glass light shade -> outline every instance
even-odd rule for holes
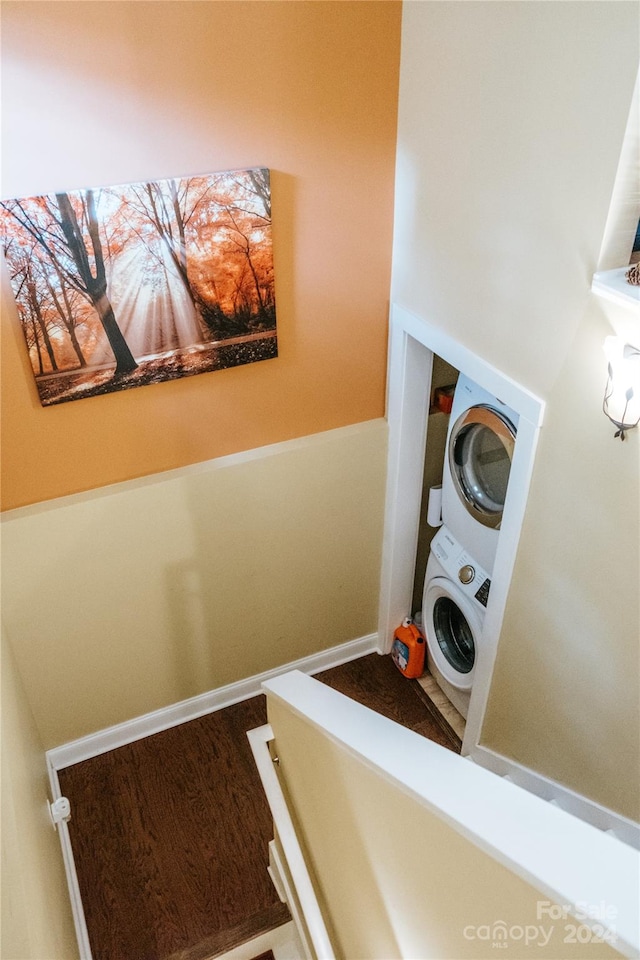
[[[608,378],[603,405],[604,412],[619,429],[619,433],[624,440],[624,432],[636,426],[640,420],[640,351],[620,338],[611,336],[606,338],[604,345],[604,351],[608,361]]]

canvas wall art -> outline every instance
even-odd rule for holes
[[[27,348],[41,403],[45,406],[270,359],[277,355],[276,318],[271,227],[271,197],[269,169],[253,169],[100,188],[5,201],[0,204],[2,242]]]

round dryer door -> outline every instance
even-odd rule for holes
[[[478,642],[482,627],[481,621],[464,595],[458,595],[454,585],[446,577],[436,577],[427,584],[423,600],[423,623],[426,634],[429,651],[442,675],[452,686],[464,690],[471,689],[475,669]]]
[[[492,407],[478,405],[470,408],[461,415],[451,430],[449,444],[449,465],[455,489],[468,512],[483,525],[498,529],[501,523],[516,436],[516,431],[508,419]]]

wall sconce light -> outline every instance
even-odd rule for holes
[[[608,361],[608,377],[603,402],[603,412],[617,428],[615,435],[624,441],[626,432],[637,426],[640,421],[640,349],[634,347],[618,337],[610,336],[605,339],[604,351]]]

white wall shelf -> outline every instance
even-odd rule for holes
[[[614,269],[595,273],[593,278],[592,289],[594,293],[623,306],[631,306],[640,307],[640,287],[628,283],[624,278],[629,266]]]

